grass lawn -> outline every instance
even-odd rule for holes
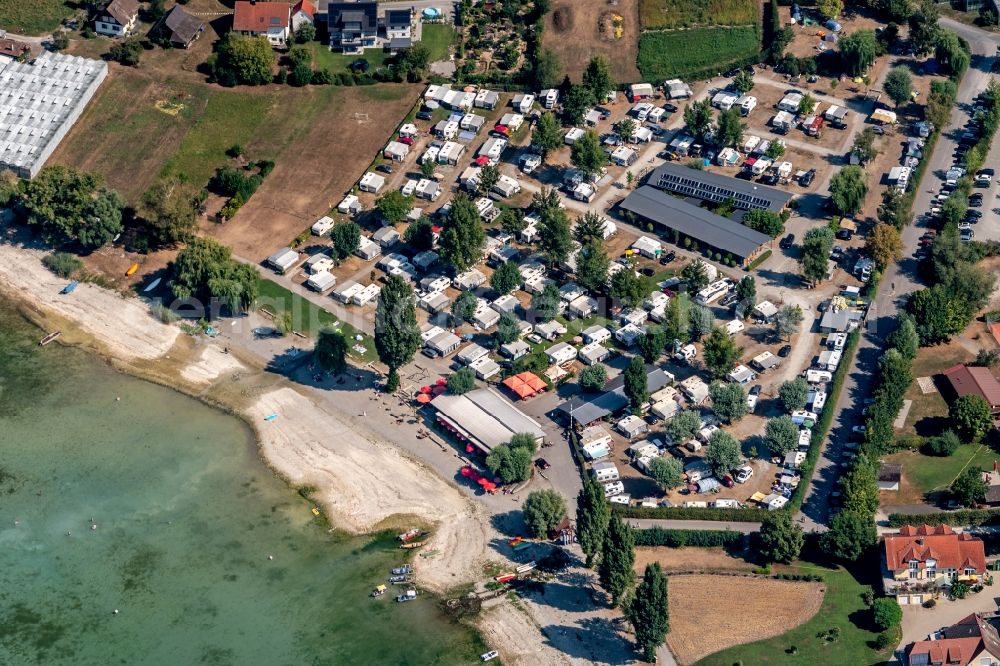
[[[645,80],[656,80],[680,77],[710,69],[719,72],[725,71],[730,64],[753,55],[760,50],[759,30],[756,26],[725,28],[704,28],[667,32],[651,32],[642,34],[640,39],[637,65]]]
[[[340,53],[335,53],[326,46],[317,42],[310,43],[313,50],[315,68],[320,69],[327,68],[334,74],[347,71],[350,64],[362,58],[370,64],[370,73],[382,66],[394,56],[379,49],[369,49],[362,55],[351,55]]]
[[[758,5],[752,0],[639,0],[639,15],[641,27],[646,30],[677,28],[687,28],[695,26],[720,25],[730,26],[755,24],[758,20]]]
[[[52,32],[64,19],[74,13],[70,3],[65,0],[0,0],[0,28],[15,33],[29,35],[40,35]]]
[[[290,291],[284,287],[270,280],[263,279],[260,283],[260,303],[277,316],[290,309],[293,314],[294,329],[315,337],[325,326],[332,326],[347,336],[351,346],[360,345],[366,349],[362,355],[353,350],[349,354],[354,361],[364,363],[377,360],[373,338],[365,335],[361,342],[355,339],[360,333],[351,325],[341,322],[337,317],[306,299]]]
[[[704,666],[731,666],[736,663],[760,665],[765,664],[846,664],[857,666],[883,663],[888,655],[881,654],[871,647],[878,635],[868,623],[870,614],[862,598],[865,588],[851,573],[841,568],[833,570],[802,562],[788,567],[776,567],[779,572],[802,574],[818,574],[824,578],[826,590],[821,609],[809,621],[781,636],[724,650],[701,660],[698,664]],[[835,641],[828,641],[825,636],[829,629],[839,629],[839,635]],[[794,655],[787,651],[793,646],[797,649]]]
[[[926,495],[936,490],[945,490],[970,464],[984,470],[992,469],[994,460],[1000,459],[1000,455],[989,446],[981,444],[964,444],[958,448],[953,455],[946,457],[929,456],[918,453],[907,451],[894,454],[888,457],[889,461],[903,464],[903,475],[910,485],[926,500]]]
[[[422,30],[421,42],[428,48],[430,55],[430,62],[448,59],[449,47],[453,42],[455,38],[455,31],[451,26],[442,23],[440,24],[423,24]]]

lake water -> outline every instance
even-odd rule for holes
[[[262,665],[339,664],[471,664],[486,648],[474,632],[443,617],[437,601],[427,596],[402,604],[366,596],[405,557],[389,538],[361,539],[332,536],[311,514],[311,505],[277,478],[257,459],[251,432],[242,422],[168,389],[122,375],[85,353],[57,346],[37,347],[38,333],[0,300],[0,665],[217,664]]]

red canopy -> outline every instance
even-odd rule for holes
[[[436,381],[436,385],[439,386],[446,386],[447,384],[447,380],[443,378],[438,378]]]
[[[486,156],[479,156],[474,161],[477,166],[486,166],[489,162],[489,158]]]
[[[432,391],[432,387],[430,386],[424,386],[419,389],[420,393],[424,394],[428,394]]]
[[[546,383],[534,373],[528,372],[523,372],[503,380],[503,385],[516,394],[522,400],[545,391],[547,387]]]
[[[424,393],[422,393],[417,396],[416,401],[421,404],[426,404],[431,402],[431,396]]]

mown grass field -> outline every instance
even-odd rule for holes
[[[455,39],[455,32],[453,28],[446,24],[435,24],[424,24],[422,27],[422,37],[421,41],[428,47],[431,62],[447,59],[449,47]]]
[[[758,5],[752,0],[639,0],[639,19],[642,30],[655,30],[711,26],[715,25],[734,26],[755,25],[758,21]]]
[[[730,28],[703,28],[665,32],[643,33],[640,38],[637,64],[644,80],[660,80],[672,78],[681,78],[708,70],[715,72],[724,72],[732,63],[751,56],[760,51],[759,34],[756,25]]]
[[[810,620],[783,634],[769,639],[730,648],[709,656],[698,662],[698,666],[731,666],[736,663],[757,665],[794,664],[849,664],[853,666],[865,666],[883,663],[889,655],[878,653],[872,646],[878,635],[870,621],[871,613],[863,601],[865,586],[848,571],[840,568],[834,570],[801,563],[787,567],[781,566],[776,569],[782,572],[800,574],[818,574],[824,578],[825,595],[819,611]],[[755,620],[751,617],[746,617],[747,623]]]
[[[63,19],[71,15],[74,11],[67,0],[0,0],[0,29],[15,33],[29,35],[41,35],[52,31],[59,26]]]

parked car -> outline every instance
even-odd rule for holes
[[[733,477],[728,474],[722,477],[721,481],[722,485],[728,488],[734,487],[735,483]]]
[[[816,174],[816,169],[810,169],[804,174],[803,174],[799,181],[800,186],[804,187],[808,187],[812,183],[815,178]]]
[[[865,434],[867,431],[867,427],[864,425],[857,425],[852,427],[852,432],[858,434]]]
[[[736,293],[730,293],[723,298],[720,302],[720,306],[725,307],[731,306],[736,303],[739,297]]]
[[[789,356],[792,350],[792,345],[785,345],[778,350],[778,356],[783,358]]]
[[[551,465],[545,458],[540,458],[535,461],[535,464],[539,469],[544,470],[550,469]]]
[[[433,115],[431,111],[423,110],[416,113],[415,118],[426,121],[430,121],[433,119]]]
[[[788,233],[779,243],[779,247],[782,249],[790,249],[794,244],[795,238],[794,234]]]
[[[739,468],[736,472],[735,480],[739,483],[746,483],[753,475],[753,468],[749,466],[744,466]]]
[[[676,253],[673,251],[668,251],[668,252],[661,254],[659,261],[660,265],[666,265],[672,262],[676,259]]]
[[[392,174],[393,170],[392,166],[387,164],[381,164],[376,167],[376,170],[388,174]]]
[[[850,230],[845,228],[846,229],[841,229],[837,231],[836,236],[837,239],[848,241],[852,239],[853,234]]]
[[[983,216],[982,211],[976,210],[967,210],[965,214],[966,218],[979,219]]]
[[[762,390],[762,386],[760,384],[756,384],[749,390],[748,394],[750,395],[759,396]]]

